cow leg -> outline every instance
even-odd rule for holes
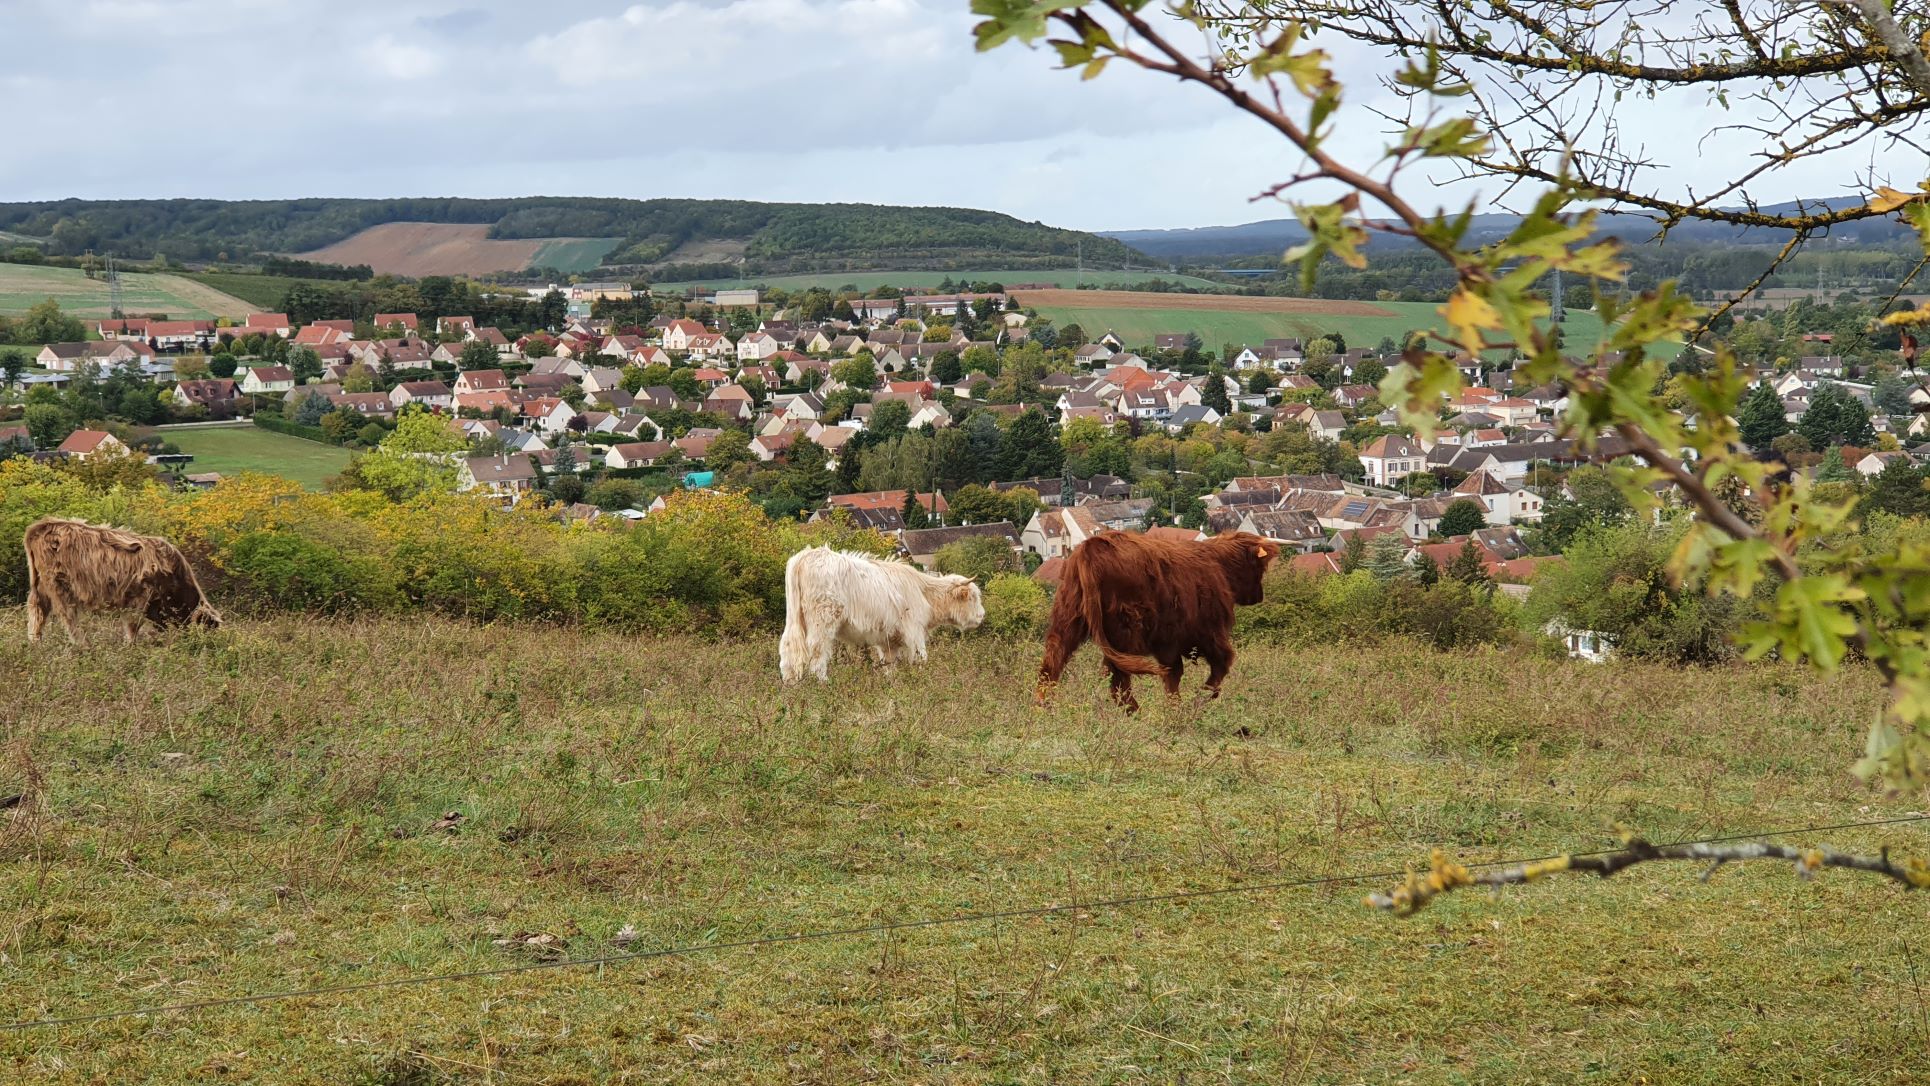
[[[1175,658],[1169,661],[1165,660],[1160,661],[1163,669],[1161,678],[1166,692],[1170,697],[1177,697],[1184,671],[1184,662],[1182,658]]]
[[[875,663],[887,672],[894,671],[899,661],[899,643],[894,640],[881,645],[875,645],[871,647],[871,654]]]
[[[1201,654],[1209,665],[1209,673],[1205,686],[1210,698],[1219,698],[1222,684],[1230,670],[1236,654],[1229,638],[1222,636],[1212,643],[1201,647]]]
[[[1035,704],[1042,706],[1048,701],[1070,659],[1087,638],[1083,622],[1069,622],[1063,630],[1056,622],[1048,632],[1045,652],[1039,672],[1039,680],[1035,694]],[[1116,699],[1120,688],[1121,677],[1115,670],[1114,688]],[[1128,700],[1130,697],[1130,676],[1124,678]]]
[[[64,604],[60,601],[56,601],[54,607],[55,613],[62,623],[70,639],[70,643],[77,646],[84,644],[84,637],[76,628],[73,620],[72,607]]]
[[[35,643],[40,641],[44,625],[49,614],[49,603],[39,589],[36,587],[29,590],[27,602],[27,620],[29,641]]]
[[[1126,709],[1129,714],[1138,711],[1138,704],[1132,692],[1132,675],[1108,663],[1108,669],[1111,676],[1110,689],[1114,701]]]
[[[807,634],[807,670],[821,682],[829,682],[828,669],[836,653],[837,641],[836,624],[814,624]]]
[[[138,641],[143,618],[136,616],[125,619],[124,628],[126,642],[131,645]]]

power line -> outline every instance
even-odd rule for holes
[[[1238,895],[1244,895],[1404,877],[1406,870],[1369,872],[1257,884],[1025,907],[992,912],[909,920],[713,943],[448,973],[398,977],[360,983],[244,995],[0,1024],[0,1033],[91,1023],[132,1017],[207,1010],[223,1007],[345,994],[562,969],[592,967],[742,949],[813,942],[936,927]],[[1813,834],[1930,821],[1930,813],[1895,818],[1735,834],[1676,842],[1672,845],[1713,844],[1770,837]],[[1576,858],[1607,855],[1620,849],[1600,850],[1466,864],[1474,869],[1540,862],[1566,855]]]

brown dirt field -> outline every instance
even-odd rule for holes
[[[1396,315],[1372,303],[1340,300],[1149,292],[1052,289],[1016,292],[1022,306],[1045,308],[1188,309],[1222,312],[1279,313],[1314,313],[1330,315],[1384,317]]]
[[[527,267],[539,249],[550,239],[505,240],[488,238],[489,226],[417,223],[392,223],[375,226],[325,248],[295,255],[303,259],[346,265],[369,264],[377,273],[417,277],[428,275],[479,275],[494,272],[519,271]]]

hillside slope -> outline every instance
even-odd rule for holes
[[[742,252],[745,274],[911,268],[1067,266],[1079,254],[1094,267],[1146,262],[1145,257],[1118,241],[980,210],[848,204],[799,204],[712,200],[531,197],[487,200],[449,199],[231,201],[201,200],[62,201],[0,204],[0,231],[47,238],[49,252],[74,256],[90,250],[136,259],[160,254],[179,261],[247,260],[264,253],[300,253],[324,249],[368,229],[394,223],[449,224],[486,227],[489,240],[547,242],[559,239],[618,239],[602,259],[605,266],[648,267],[707,251]]]

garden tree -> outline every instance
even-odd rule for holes
[[[1006,351],[1000,362],[1000,373],[991,395],[991,403],[1008,404],[1034,402],[1040,399],[1042,384],[1049,371],[1049,359],[1043,347],[1036,343],[1028,341]]]
[[[578,468],[576,457],[573,447],[566,442],[558,446],[553,462],[552,471],[555,476],[576,475]]]
[[[463,371],[492,369],[500,366],[500,359],[494,347],[488,343],[480,340],[466,342],[460,350],[457,359],[458,369]]]
[[[1905,416],[1911,414],[1911,393],[1917,387],[1893,372],[1877,378],[1871,392],[1873,401],[1880,410],[1891,416]]]
[[[1366,544],[1359,533],[1353,533],[1348,536],[1341,550],[1338,565],[1341,573],[1351,573],[1363,568],[1367,560]]]
[[[833,304],[832,315],[834,319],[845,321],[852,321],[856,319],[856,315],[848,299],[841,297]]]
[[[1263,395],[1273,389],[1277,383],[1277,378],[1271,371],[1261,368],[1253,371],[1248,377],[1246,383],[1246,389],[1250,394]]]
[[[330,407],[329,401],[320,393],[298,389],[284,402],[284,416],[301,425],[308,426],[318,426]]]
[[[947,350],[940,353],[933,359],[928,376],[933,382],[942,385],[956,384],[962,377],[964,373],[959,353],[951,350]]]
[[[713,440],[704,457],[704,464],[707,469],[721,474],[738,465],[754,461],[749,445],[751,435],[745,430],[733,427],[726,429]]]
[[[930,519],[915,490],[908,490],[901,506],[902,519],[907,529],[922,529],[930,527]]]
[[[554,330],[560,328],[568,317],[568,301],[560,290],[552,289],[541,298],[538,320],[543,328]]]
[[[298,385],[320,376],[322,369],[322,364],[318,353],[306,345],[297,345],[289,348],[287,363]]]
[[[1790,431],[1783,402],[1770,383],[1765,380],[1754,388],[1743,401],[1738,419],[1741,440],[1750,447],[1759,451],[1771,448],[1776,439]]]
[[[667,386],[674,371],[671,367],[662,363],[654,363],[642,368],[641,373],[642,384],[638,387],[648,387]]]
[[[590,486],[584,495],[585,500],[601,509],[614,512],[619,510],[641,508],[648,500],[643,486],[635,480],[616,478],[606,478]]]
[[[397,382],[398,372],[392,354],[385,349],[380,353],[376,374],[378,389],[392,389]]]
[[[1819,483],[1850,483],[1855,481],[1856,476],[1845,462],[1840,446],[1832,446],[1825,453],[1815,472],[1815,481]]]
[[[947,495],[950,519],[957,524],[985,524],[1011,519],[1011,507],[1008,501],[1008,495],[975,483],[960,487]]]
[[[1058,330],[1057,339],[1057,347],[1075,352],[1090,341],[1086,332],[1079,323],[1069,323]]]
[[[345,474],[363,488],[379,491],[397,502],[421,494],[454,490],[458,479],[456,457],[465,451],[466,441],[447,421],[411,404],[398,416],[396,426],[374,451],[358,456]]]
[[[763,378],[753,375],[742,378],[738,383],[744,390],[750,394],[754,403],[759,406],[763,406],[768,400],[768,390]]]
[[[1355,367],[1352,383],[1377,387],[1385,377],[1387,372],[1386,366],[1378,360],[1372,359],[1367,359]]]
[[[16,384],[29,361],[26,352],[16,349],[0,350],[0,376],[4,376],[4,386],[9,388]],[[222,376],[232,375],[232,356],[230,356],[230,373]]]
[[[1485,508],[1481,503],[1469,498],[1461,498],[1451,502],[1443,513],[1439,523],[1438,534],[1448,538],[1470,534],[1487,526]]]
[[[371,421],[364,425],[356,433],[356,439],[366,446],[375,446],[385,437],[388,432],[380,423]]]
[[[1930,517],[1930,491],[1925,488],[1930,479],[1909,455],[1898,455],[1891,458],[1880,473],[1872,479],[1868,490],[1858,506],[1859,513],[1883,512],[1902,517]]]
[[[1049,350],[1053,350],[1059,346],[1059,332],[1048,319],[1040,318],[1027,326],[1028,336],[1028,341],[1036,344],[1040,347]]]
[[[238,368],[238,359],[234,354],[224,351],[212,356],[209,362],[209,368],[212,375],[218,378],[233,378]]]
[[[972,537],[939,548],[934,557],[935,572],[970,577],[982,586],[988,584],[992,577],[1001,573],[1023,573],[1023,564],[1019,557],[1003,539],[989,537]]]
[[[1052,424],[1037,407],[1028,409],[1015,418],[1003,434],[999,460],[1001,468],[999,478],[1018,479],[1057,476],[1063,467],[1064,452],[1055,435]]]
[[[45,449],[57,447],[76,427],[76,423],[66,409],[58,403],[42,402],[29,402],[24,410],[23,420],[36,446]]]
[[[87,330],[82,322],[63,313],[58,302],[51,297],[30,307],[27,312],[14,323],[12,337],[17,343],[35,344],[81,341],[87,339]]]
[[[1867,408],[1834,382],[1817,386],[1805,411],[1796,428],[1814,448],[1820,449],[1845,443],[1867,448],[1875,443],[1875,436]]]
[[[167,411],[160,394],[152,385],[143,384],[126,389],[116,403],[116,413],[129,422],[141,425],[151,425],[165,421]]]
[[[925,343],[940,343],[949,341],[953,333],[953,325],[942,323],[934,323],[927,326],[922,335],[921,341]]]
[[[1414,575],[1417,582],[1423,586],[1432,586],[1438,583],[1441,578],[1441,570],[1439,565],[1431,555],[1423,553],[1417,556],[1413,566]]]
[[[210,361],[205,355],[183,355],[176,359],[174,365],[175,376],[177,380],[198,380],[208,378],[211,372]]]
[[[1405,536],[1397,532],[1389,532],[1377,536],[1367,544],[1365,568],[1377,580],[1385,582],[1407,578],[1412,573],[1406,562],[1408,542]]]
[[[833,490],[836,480],[829,467],[829,455],[824,448],[812,441],[800,439],[789,450],[786,461],[780,472],[776,492],[794,500],[801,512],[817,508]]]
[[[843,388],[825,397],[823,419],[833,423],[850,417],[853,409],[856,405],[870,402],[870,393],[861,389]]]
[[[1464,541],[1446,566],[1444,573],[1448,579],[1471,586],[1489,583],[1490,578],[1480,551],[1476,547],[1472,539]]]
[[[343,377],[342,388],[343,392],[357,393],[373,391],[375,387],[375,374],[366,364],[359,361],[351,365]]]
[[[880,440],[902,434],[908,426],[911,416],[910,407],[903,401],[894,399],[873,405],[871,416],[865,431]]]
[[[701,400],[705,391],[695,377],[694,370],[688,367],[680,367],[669,372],[665,383],[680,400],[693,401]]]
[[[857,354],[833,364],[830,371],[833,378],[850,388],[867,392],[876,388],[879,382],[875,359],[869,350],[860,350]]]
[[[1226,387],[1225,373],[1217,363],[1209,367],[1202,391],[1202,405],[1219,412],[1222,417],[1232,413],[1232,405]]]
[[[329,411],[320,418],[319,426],[328,441],[336,445],[345,444],[354,437],[362,422],[361,416],[351,408],[341,407]]]
[[[1620,525],[1633,517],[1633,507],[1613,477],[1601,467],[1585,465],[1571,471],[1562,484],[1567,493],[1551,493],[1544,504],[1543,516],[1529,536],[1529,542],[1538,553],[1550,554],[1563,552],[1581,532],[1591,527]]]
[[[549,482],[547,492],[552,500],[562,505],[572,505],[582,501],[586,493],[587,487],[582,476],[573,473],[555,475]]]
[[[1000,373],[1000,361],[997,353],[993,348],[982,345],[975,345],[967,348],[960,356],[961,365],[965,373],[981,373],[995,378]]]
[[[976,411],[967,417],[962,426],[967,440],[967,454],[974,467],[974,479],[981,482],[996,480],[1000,477],[1001,456],[1004,440],[1004,434],[995,417],[990,412]]]
[[[1439,479],[1433,472],[1413,472],[1403,477],[1395,487],[1407,496],[1419,498],[1430,497],[1442,489]],[[1447,534],[1444,527],[1443,534]]]
[[[646,386],[644,369],[634,364],[624,366],[620,372],[620,387],[633,395]]]

